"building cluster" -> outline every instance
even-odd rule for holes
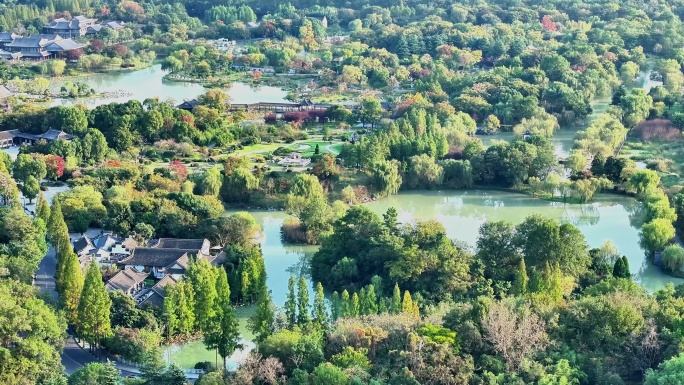
[[[237,44],[235,40],[231,40],[224,38],[220,38],[212,42],[214,46],[218,50],[230,54],[239,54],[243,52],[242,48],[237,47]]]
[[[206,239],[184,239],[162,238],[141,245],[132,237],[122,238],[118,237],[111,233],[102,233],[96,237],[83,236],[74,242],[74,250],[77,254],[83,268],[94,260],[102,267],[114,267],[120,270],[105,283],[108,291],[120,290],[134,298],[139,306],[151,305],[156,306],[162,306],[165,295],[165,286],[174,285],[184,278],[187,268],[193,258],[206,259],[211,265],[216,266],[225,262],[225,254],[220,246],[212,247],[210,241]]]
[[[32,60],[41,60],[63,56],[72,51],[82,50],[86,45],[72,39],[83,36],[96,34],[104,28],[119,30],[125,27],[123,22],[111,21],[99,23],[96,19],[89,18],[82,16],[77,16],[71,19],[61,18],[52,20],[49,24],[44,26],[41,34],[26,36],[19,35],[11,32],[0,32],[0,58],[12,61],[23,59]]]

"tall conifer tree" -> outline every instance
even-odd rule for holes
[[[298,310],[297,323],[300,325],[304,325],[311,321],[311,319],[309,315],[310,301],[308,286],[306,279],[303,277],[301,277],[298,283],[298,295],[297,304]]]
[[[410,292],[407,289],[404,293],[403,299],[401,304],[402,308],[401,307],[401,312],[407,314],[412,314],[414,310],[413,305],[413,303]]]
[[[191,334],[195,331],[196,319],[194,312],[195,308],[195,294],[191,284],[187,281],[181,281],[176,286],[178,289],[177,293],[178,295],[177,310],[179,333],[188,335]]]
[[[340,317],[343,318],[351,317],[352,315],[352,307],[349,293],[346,289],[342,292],[341,301],[341,306]]]
[[[395,284],[393,291],[393,294],[391,304],[391,308],[390,310],[392,314],[398,314],[401,312],[402,308],[402,301],[400,289],[398,285],[399,284]]]
[[[362,289],[358,292],[359,302],[359,315],[367,315],[368,311],[366,299],[366,292],[365,288],[360,288]]]
[[[378,300],[375,291],[375,285],[371,284],[367,286],[365,298],[365,306],[367,314],[378,314]]]
[[[515,277],[513,284],[512,289],[513,294],[517,296],[524,295],[527,293],[529,280],[527,274],[526,267],[524,259],[521,259],[518,270]]]
[[[57,196],[55,196],[50,212],[50,216],[47,225],[47,229],[50,242],[55,249],[58,251],[64,242],[70,243],[68,229],[64,220],[63,214],[61,209],[61,205]]]
[[[289,327],[293,327],[296,323],[297,319],[296,314],[296,310],[297,306],[295,290],[295,277],[291,275],[288,281],[288,290],[287,299],[285,303],[285,313],[288,324]]]
[[[217,294],[216,290],[217,284],[216,280],[218,273],[217,269],[211,266],[206,259],[196,259],[191,262],[186,274],[187,279],[192,285],[195,294],[194,309],[195,318],[198,328],[203,332],[209,327],[209,323],[213,316],[213,312],[215,308],[215,302],[217,299]]]
[[[242,344],[240,344],[240,334],[237,319],[230,301],[230,288],[228,284],[226,272],[220,268],[216,282],[216,291],[218,295],[215,303],[215,307],[209,329],[204,335],[204,342],[208,349],[216,349],[221,357],[223,357],[223,370],[226,370],[227,358],[231,355],[238,349],[242,348]]]
[[[352,296],[351,305],[351,315],[352,317],[356,317],[360,315],[360,302],[359,298],[358,293],[354,292]]]
[[[332,295],[331,304],[331,319],[334,321],[338,319],[340,315],[340,300],[339,295],[337,291],[334,291]]]
[[[111,300],[104,285],[99,267],[96,262],[92,262],[88,267],[78,308],[78,315],[77,330],[80,336],[92,345],[99,346],[101,340],[102,340],[111,334],[110,314],[111,304]]]
[[[262,287],[256,312],[252,318],[250,318],[249,327],[250,331],[255,334],[257,342],[262,342],[274,332],[274,324],[275,318],[274,307],[270,292],[264,285]]]
[[[64,258],[64,271],[61,277],[62,281],[61,285],[63,290],[60,296],[60,303],[62,307],[66,311],[69,322],[74,326],[78,320],[77,316],[78,312],[80,298],[82,294],[84,283],[84,278],[80,263],[76,254],[72,252],[67,254]]]
[[[61,277],[64,272],[64,259],[72,250],[68,229],[63,217],[58,197],[55,197],[53,201],[53,206],[50,213],[50,217],[47,226],[48,233],[50,242],[55,249],[57,262],[55,275],[56,281],[56,289],[60,294],[64,291],[62,286],[63,280]]]
[[[617,278],[630,278],[631,276],[628,259],[627,261],[626,256],[622,256],[616,260],[613,270],[613,276]]]
[[[312,314],[313,321],[317,323],[323,329],[327,329],[329,320],[328,316],[322,284],[319,281],[316,286],[316,291],[314,300],[314,304]]]
[[[45,200],[44,195],[40,192],[38,198],[36,209],[36,216],[44,221],[45,225],[49,224],[50,212],[50,208],[47,201]]]

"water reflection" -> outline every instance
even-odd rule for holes
[[[366,206],[380,215],[390,207],[397,208],[399,221],[405,223],[417,220],[434,219],[444,224],[448,237],[474,247],[480,226],[487,221],[509,221],[515,224],[522,222],[527,216],[536,213],[561,221],[573,224],[582,231],[590,247],[598,247],[610,240],[628,259],[635,279],[650,291],[656,290],[669,282],[680,283],[684,280],[665,275],[656,267],[645,261],[644,253],[639,244],[638,230],[642,223],[643,213],[642,205],[634,199],[620,195],[604,194],[597,196],[594,202],[586,204],[571,204],[541,200],[521,194],[492,191],[429,191],[404,193],[371,203]],[[274,301],[281,306],[285,302],[287,282],[290,275],[308,276],[307,262],[318,247],[284,245],[280,238],[280,226],[287,215],[282,212],[253,212],[254,216],[265,232],[262,244],[268,277],[267,283],[273,292]]]
[[[474,248],[480,226],[487,220],[496,221],[506,220],[518,225],[526,217],[535,213],[572,224],[580,229],[591,247],[598,247],[609,240],[619,249],[620,253],[627,256],[635,279],[649,291],[657,290],[670,282],[678,284],[684,281],[663,274],[660,269],[647,262],[638,243],[638,228],[641,224],[642,211],[641,204],[628,197],[613,195],[599,195],[592,204],[570,204],[540,200],[521,194],[486,191],[432,191],[404,193],[369,204],[366,206],[378,214],[382,214],[390,207],[395,207],[399,214],[399,221],[406,223],[417,220],[436,219],[444,225],[449,237],[468,246]],[[268,277],[267,284],[272,291],[274,302],[281,307],[285,303],[287,292],[287,281],[291,275],[308,277],[308,261],[318,247],[283,245],[280,235],[280,226],[287,215],[282,212],[251,212],[262,228],[264,235],[261,242]],[[214,361],[215,353],[205,349],[201,341],[195,341],[181,346],[174,346],[170,353],[171,359],[187,369],[199,361]],[[253,338],[245,328],[247,320],[255,307],[240,308],[238,313],[244,343]],[[249,344],[247,350],[236,353],[229,361],[229,366],[234,367],[254,344]],[[313,288],[309,281],[311,293]]]
[[[84,83],[99,93],[112,93],[113,97],[108,98],[78,99],[62,99],[54,100],[50,105],[72,105],[79,102],[90,108],[103,104],[115,102],[121,103],[131,100],[137,100],[141,102],[148,98],[158,97],[161,101],[172,100],[179,103],[184,100],[195,98],[207,90],[199,83],[167,81],[163,79],[166,72],[161,70],[161,64],[157,64],[137,71],[94,74],[79,78],[70,78],[66,80]],[[243,83],[234,83],[230,89],[223,90],[231,96],[234,103],[279,102],[284,102],[287,91],[275,87],[265,86],[256,87]],[[60,85],[58,81],[54,86],[59,89]]]

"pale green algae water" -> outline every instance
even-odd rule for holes
[[[415,220],[435,219],[444,225],[449,237],[474,247],[479,227],[486,221],[509,221],[515,224],[522,222],[529,215],[538,214],[575,225],[584,235],[590,247],[598,247],[609,240],[619,249],[620,253],[627,256],[634,279],[650,291],[656,290],[671,282],[678,285],[684,281],[664,274],[645,259],[644,253],[639,245],[638,230],[641,214],[641,204],[634,199],[617,195],[605,194],[597,196],[594,202],[587,204],[566,204],[536,199],[523,194],[493,191],[425,191],[404,193],[367,204],[369,208],[380,215],[390,207],[398,209],[400,221],[405,223]],[[301,246],[283,245],[280,236],[280,227],[287,214],[283,212],[251,212],[263,231],[264,235],[261,243],[268,275],[267,284],[272,291],[274,302],[281,307],[285,303],[288,277],[292,274],[297,276],[305,274],[306,261],[316,250],[317,246]],[[196,341],[171,348],[170,359],[185,368],[192,368],[197,361],[215,361],[215,353],[205,349],[201,341]],[[239,309],[244,341],[250,348],[252,336],[245,329],[246,321],[252,308]],[[231,357],[230,365],[234,367],[246,353],[240,352]]]

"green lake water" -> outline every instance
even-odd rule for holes
[[[678,284],[684,281],[664,274],[645,260],[643,251],[638,244],[638,230],[641,205],[633,199],[614,195],[598,196],[595,202],[588,204],[564,204],[535,199],[522,194],[488,191],[424,191],[404,193],[369,204],[369,208],[379,214],[394,206],[399,212],[401,221],[432,219],[440,221],[451,238],[474,246],[479,226],[487,220],[507,220],[517,224],[530,214],[536,213],[573,224],[581,230],[591,247],[597,247],[610,240],[629,260],[634,279],[651,292],[670,282]],[[98,92],[114,92],[122,90],[127,93],[115,97],[77,100],[91,107],[112,102],[123,102],[133,99],[142,101],[148,98],[170,99],[177,103],[194,98],[207,90],[199,84],[163,81],[164,71],[157,64],[138,71],[98,74],[76,79],[87,84]],[[262,248],[268,276],[267,285],[272,291],[274,302],[281,307],[285,302],[288,278],[292,273],[296,276],[306,275],[306,262],[316,250],[316,246],[300,246],[284,245],[280,238],[280,226],[287,215],[283,212],[251,212],[263,230]],[[271,102],[283,102],[287,91],[267,86],[255,88],[243,83],[234,83],[232,88],[226,91],[236,103]],[[184,368],[191,368],[199,361],[216,361],[215,352],[206,350],[200,340],[165,349],[164,355]],[[582,124],[561,128],[551,140],[559,157],[568,156],[577,131],[606,110],[610,102],[609,96],[592,101],[593,113]],[[241,308],[238,312],[245,350],[237,353],[230,358],[230,366],[235,367],[253,346],[251,342],[252,336],[246,329],[247,319],[254,308]],[[659,84],[648,79],[652,62],[632,85],[648,89]],[[503,133],[497,136],[481,137],[486,146],[494,140],[510,140],[513,133]],[[52,105],[72,105],[74,100],[55,100]]]
[[[678,285],[684,281],[664,274],[645,259],[643,250],[639,246],[638,230],[641,214],[641,204],[632,198],[607,194],[598,196],[594,202],[587,204],[566,204],[536,199],[522,194],[492,191],[427,191],[403,193],[366,205],[375,212],[382,215],[389,207],[395,207],[399,213],[399,220],[404,223],[416,220],[435,219],[444,225],[449,237],[474,247],[479,228],[484,222],[505,220],[517,224],[533,213],[576,225],[585,236],[590,247],[598,247],[609,240],[628,258],[634,279],[650,291],[656,290],[671,282]],[[306,275],[306,262],[316,250],[317,246],[299,246],[283,245],[280,236],[280,226],[287,215],[283,212],[251,212],[263,230],[262,247],[268,276],[267,285],[272,291],[274,302],[281,307],[286,299],[288,278],[292,274],[296,276]],[[214,361],[215,353],[205,349],[201,341],[194,341],[171,349],[171,360],[186,368],[193,367],[197,361]],[[242,331],[251,311],[248,307],[240,310]],[[231,357],[231,367],[245,355],[243,351]],[[244,334],[245,339],[250,340],[251,336]]]
[[[73,82],[85,83],[99,93],[113,93],[124,90],[124,94],[106,98],[70,99],[56,99],[50,105],[72,105],[76,103],[84,104],[90,108],[103,104],[115,102],[122,103],[132,100],[137,100],[141,102],[148,98],[158,98],[163,101],[171,99],[174,103],[178,104],[185,100],[194,99],[208,90],[199,83],[166,81],[162,77],[167,73],[161,69],[161,64],[156,64],[149,67],[135,71],[113,72],[89,75],[69,80]],[[234,103],[277,102],[285,102],[286,91],[276,87],[266,86],[254,87],[248,84],[236,82],[228,89],[223,90],[230,95]]]

